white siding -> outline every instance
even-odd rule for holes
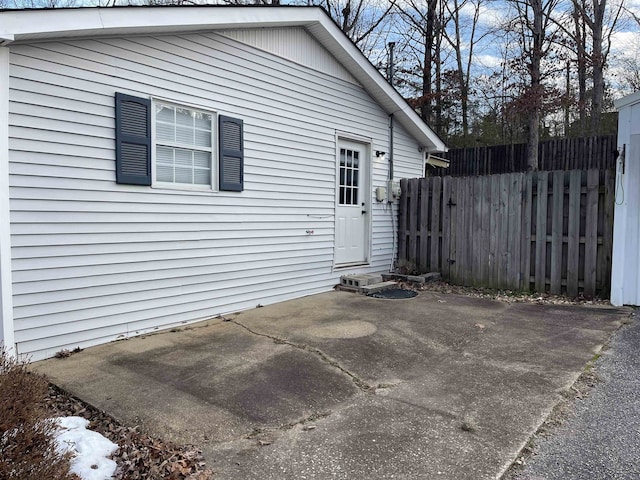
[[[619,101],[625,105],[620,108],[618,123],[618,148],[625,146],[625,166],[624,175],[619,161],[616,176],[616,199],[614,215],[614,232],[612,262],[611,297],[611,303],[615,305],[640,305],[640,254],[638,250],[638,240],[640,236],[640,218],[638,214],[640,207],[640,93],[635,93]]]
[[[326,50],[310,35],[301,27],[299,28],[266,28],[219,31],[218,33],[284,58],[327,74],[353,83],[357,83],[351,74]]]
[[[9,133],[12,261],[15,332],[19,353],[29,353],[36,359],[51,356],[62,348],[87,346],[238,310],[329,290],[343,273],[387,270],[391,261],[393,234],[391,210],[387,205],[373,204],[371,262],[367,268],[333,270],[336,130],[372,139],[371,149],[387,151],[388,117],[358,85],[216,34],[180,35],[67,41],[11,46],[10,111]],[[188,104],[245,120],[245,190],[240,193],[171,190],[115,184],[114,95],[116,91]],[[416,177],[423,172],[417,144],[398,127],[395,134],[395,177]],[[388,164],[372,155],[372,188],[385,184]]]

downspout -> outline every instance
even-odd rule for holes
[[[392,181],[394,177],[393,153],[394,151],[394,117],[392,112],[389,116],[389,133],[388,131],[389,139],[388,141],[389,145],[389,155],[388,159],[389,169],[389,181]],[[389,50],[388,80],[391,86],[394,87],[394,52],[395,42],[389,42],[388,46]]]
[[[389,149],[388,166],[387,201],[389,205],[389,210],[391,214],[392,232],[392,252],[389,270],[391,274],[394,270],[396,259],[396,238],[397,232],[395,227],[396,225],[396,218],[393,212],[393,201],[391,197],[391,190],[394,173],[393,155],[394,149],[394,118],[393,113],[389,113],[388,134],[388,145]],[[387,71],[388,81],[393,89],[394,87],[394,52],[395,42],[389,42],[388,46],[389,50],[389,62]]]
[[[10,38],[0,37],[0,342],[9,356],[16,356],[12,296],[11,249],[9,191],[9,130],[8,126],[9,118],[9,48]]]

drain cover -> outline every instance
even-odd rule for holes
[[[402,299],[411,298],[416,296],[419,294],[415,291],[397,288],[393,289],[390,289],[375,293],[367,295],[368,296],[376,298],[389,299]]]

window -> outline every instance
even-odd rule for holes
[[[213,118],[212,114],[182,107],[160,104],[155,104],[155,181],[160,182],[196,185],[211,185],[212,158],[212,132]]]
[[[339,188],[339,205],[358,205],[358,191],[359,161],[359,152],[355,150],[340,148],[340,169],[339,173],[340,177]]]
[[[116,180],[119,184],[152,185],[152,171],[156,172],[154,181],[161,185],[173,184],[207,187],[212,185],[216,157],[214,153],[214,136],[215,114],[188,107],[161,103],[153,103],[148,99],[116,93]],[[218,115],[218,189],[224,191],[242,191],[244,187],[243,179],[244,153],[243,120]],[[155,135],[151,134],[151,120],[153,110]],[[152,149],[155,153],[153,170],[151,165]]]

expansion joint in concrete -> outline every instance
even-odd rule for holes
[[[337,369],[349,377],[360,390],[366,393],[374,393],[376,388],[376,387],[370,385],[341,365],[335,360],[331,358],[321,350],[315,347],[305,344],[296,343],[274,335],[258,332],[235,320],[229,319],[225,319],[225,320],[242,328],[254,335],[271,339],[274,342],[278,344],[284,344],[300,350],[315,354],[321,358],[323,362]]]

